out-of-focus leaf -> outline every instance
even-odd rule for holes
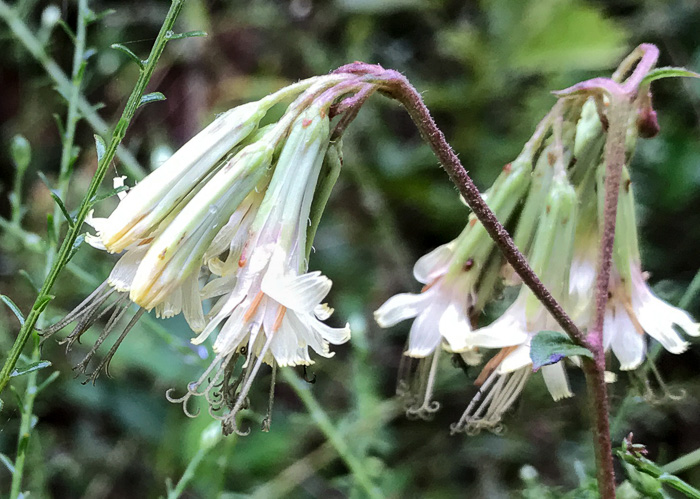
[[[42,360],[37,362],[32,363],[25,366],[17,367],[11,372],[10,377],[16,377],[20,376],[49,367],[53,364],[50,361]]]
[[[142,60],[132,51],[127,47],[122,44],[116,43],[109,46],[113,49],[118,50],[125,54],[134,62],[138,65],[140,69],[143,69],[144,65]]]
[[[25,319],[21,311],[17,306],[8,296],[4,295],[0,295],[0,299],[8,306],[15,315],[19,321],[22,326],[25,321]]]
[[[139,107],[149,103],[159,101],[163,101],[167,99],[162,93],[158,92],[153,92],[142,96],[139,103]]]

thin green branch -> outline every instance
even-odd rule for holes
[[[79,0],[71,85],[72,90],[68,97],[68,108],[66,120],[65,132],[62,138],[62,153],[59,173],[58,194],[59,198],[65,199],[70,175],[76,125],[81,117],[77,111],[84,71],[88,11],[87,0]],[[37,396],[40,391],[37,387],[38,371],[33,371],[27,377],[27,383],[21,409],[21,419],[17,450],[12,479],[10,498],[15,499],[20,497],[26,456],[34,421],[33,407]],[[45,254],[45,277],[50,274],[56,255],[56,243],[50,242]],[[53,221],[55,234],[59,234],[63,220],[60,211],[60,206],[55,206]],[[34,344],[31,359],[32,363],[38,362],[40,358],[39,338],[37,332],[33,331]]]
[[[367,497],[378,499],[384,497],[381,491],[373,482],[363,464],[352,452],[342,434],[336,427],[308,388],[304,386],[302,382],[292,369],[285,368],[280,370],[284,379],[290,385],[302,402],[320,430],[325,435],[329,442],[333,446],[340,457],[347,465],[358,484],[365,492]]]
[[[19,13],[2,0],[0,0],[0,18],[4,20],[13,33],[15,39],[20,41],[33,58],[42,65],[45,71],[54,82],[59,93],[67,100],[73,91],[73,83],[55,61],[48,55],[41,42],[23,21]],[[97,113],[94,107],[82,95],[78,97],[77,106],[79,112],[98,134],[107,136],[110,132],[110,127]],[[142,178],[146,172],[133,155],[123,147],[118,147],[117,155],[128,175],[138,178]]]
[[[75,225],[69,229],[58,253],[57,258],[47,278],[44,282],[37,298],[16,340],[0,373],[0,393],[9,381],[11,373],[25,344],[28,340],[41,313],[52,298],[50,292],[58,276],[68,262],[74,244],[81,230],[82,225],[92,206],[92,200],[104,178],[131,121],[138,107],[147,85],[155,69],[157,63],[166,45],[175,22],[184,4],[184,0],[173,0],[164,22],[141,72],[120,119],[115,128],[108,146],[98,165],[97,170],[79,208]],[[7,18],[9,7],[0,0],[0,17]]]

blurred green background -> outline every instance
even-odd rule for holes
[[[661,50],[661,64],[700,69],[700,3],[694,0],[485,0],[481,1],[415,0],[262,0],[229,2],[188,0],[178,23],[179,31],[204,30],[209,36],[170,42],[148,90],[163,92],[168,99],[141,108],[123,142],[146,171],[186,141],[219,112],[305,77],[325,73],[347,62],[362,60],[401,70],[418,89],[477,184],[484,189],[516,154],[555,99],[548,93],[592,76],[609,74],[623,56],[640,42],[654,42]],[[402,109],[378,95],[363,108],[345,138],[345,166],[317,236],[311,264],[335,281],[329,302],[336,308],[335,321],[349,320],[355,336],[330,359],[320,359],[310,370],[318,381],[304,386],[329,414],[371,480],[389,497],[547,497],[540,486],[564,492],[585,485],[594,465],[582,373],[570,370],[575,397],[554,404],[539,377],[532,378],[500,435],[449,436],[449,424],[457,420],[475,391],[470,380],[443,355],[436,398],[443,406],[432,422],[406,420],[394,395],[398,365],[409,323],[382,331],[372,321],[372,311],[393,293],[420,288],[410,275],[417,257],[458,235],[468,212]],[[201,372],[207,351],[188,346],[189,329],[181,318],[163,321],[143,320],[124,342],[112,365],[113,380],[103,376],[94,387],[73,379],[71,368],[91,344],[89,337],[68,356],[51,340],[41,354],[54,365],[40,373],[40,381],[56,370],[61,376],[37,398],[24,487],[34,497],[164,497],[167,479],[176,482],[200,447],[200,435],[212,422],[206,413],[191,421],[163,396],[167,388],[182,389]],[[662,134],[639,145],[632,172],[638,198],[644,263],[656,292],[675,304],[697,271],[700,242],[700,82],[663,79],[654,91]],[[258,432],[262,414],[250,414],[251,436],[222,439],[204,458],[182,497],[365,497],[357,481],[288,383],[278,382],[271,433]],[[32,144],[32,160],[26,177],[24,229],[44,239],[52,200],[36,172],[55,178],[62,148],[54,116],[65,117],[65,104],[42,67],[0,21],[0,214],[7,219],[14,171],[8,150],[12,137],[21,132]],[[611,387],[614,446],[631,431],[662,464],[700,447],[700,385],[697,381],[700,349],[692,348],[680,357],[662,354],[657,365],[667,384],[667,393],[652,379],[650,396],[642,378],[622,373]],[[84,94],[109,124],[114,124],[136,79],[137,67],[109,45],[120,42],[144,59],[168,9],[167,1],[92,1],[88,4],[95,13],[115,9],[88,29],[88,46],[95,51],[87,66]],[[0,290],[27,312],[35,296],[21,269],[39,281],[44,260],[39,239],[1,233]],[[116,258],[84,246],[57,283],[47,319],[59,319],[107,276]],[[45,43],[47,54],[68,72],[74,48],[62,27],[42,25],[42,14],[53,5],[67,26],[75,25],[76,2],[19,1],[20,17]],[[80,121],[76,142],[81,148],[67,201],[68,209],[76,208],[96,166],[92,127]],[[20,411],[8,390],[0,417],[0,453],[15,456]],[[19,327],[13,314],[0,307],[0,352],[9,350]],[[252,395],[254,407],[265,408],[269,372],[263,371]],[[9,492],[10,474],[0,463],[0,496]],[[540,475],[536,480],[522,480],[521,467],[531,464]],[[699,467],[679,475],[691,484],[700,485]],[[115,202],[110,199],[97,208],[99,214],[108,214]],[[118,160],[114,167],[120,175],[126,170]],[[22,393],[22,376],[12,383]],[[698,302],[689,311],[700,318]]]

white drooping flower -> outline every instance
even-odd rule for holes
[[[501,349],[485,366],[476,382],[480,389],[467,408],[460,420],[452,426],[452,432],[478,433],[481,429],[498,430],[504,413],[510,408],[517,399],[532,371],[532,362],[530,356],[530,344],[535,335],[541,331],[561,331],[554,319],[528,288],[523,286],[517,298],[504,314],[488,326],[475,330],[469,337],[468,348],[497,348]],[[572,255],[577,217],[577,196],[567,177],[564,168],[559,168],[555,173],[550,190],[542,209],[532,245],[529,263],[553,295],[561,302],[569,287],[568,278]],[[541,369],[547,387],[554,400],[572,396],[563,363],[558,362],[551,365],[545,365]]]
[[[619,361],[621,370],[629,370],[637,368],[644,360],[647,346],[646,333],[657,341],[668,351],[675,354],[683,353],[687,348],[688,344],[674,328],[678,327],[690,336],[700,336],[700,324],[694,322],[688,313],[669,304],[655,295],[646,282],[646,278],[641,266],[632,187],[628,171],[624,168],[618,210],[616,233],[613,253],[614,263],[604,321],[603,336],[605,349],[610,348]]]
[[[406,356],[422,358],[433,354],[444,339],[448,350],[462,351],[468,346],[468,336],[471,331],[470,313],[478,298],[478,285],[483,277],[483,271],[494,245],[481,223],[472,216],[462,233],[453,241],[437,248],[417,261],[412,275],[424,286],[420,293],[401,293],[390,298],[373,314],[380,327],[390,327],[402,321],[413,318],[406,351]],[[532,165],[532,156],[527,149],[517,160],[507,166],[485,196],[486,202],[503,223],[507,221],[527,189]]]
[[[260,120],[271,106],[288,96],[298,94],[314,82],[308,80],[287,88],[260,101],[235,108],[218,117],[212,124],[186,144],[161,166],[128,192],[119,192],[120,203],[109,218],[95,218],[91,212],[85,221],[97,231],[97,236],[88,235],[85,240],[94,247],[111,252],[124,252],[106,281],[64,318],[44,331],[45,337],[49,337],[73,321],[77,325],[65,341],[69,348],[98,320],[107,315],[107,323],[95,345],[77,369],[83,373],[97,349],[116,328],[133,302],[141,307],[129,321],[119,338],[91,376],[93,380],[103,368],[107,368],[116,349],[146,309],[155,308],[158,317],[171,317],[182,312],[193,330],[201,331],[205,325],[199,289],[199,271],[205,251],[220,227],[264,175],[270,162],[274,144],[262,146],[247,143],[259,138],[255,131]],[[124,186],[124,177],[117,177],[113,186],[117,188]],[[206,199],[201,196],[214,194],[219,197]],[[251,153],[256,146],[257,155]],[[173,234],[179,238],[173,242]]]
[[[233,399],[223,394],[230,411],[220,417],[225,433],[241,433],[237,426],[236,415],[244,404],[251,385],[262,363],[278,366],[308,365],[312,363],[308,348],[325,357],[333,356],[328,345],[345,343],[350,337],[349,327],[333,328],[322,322],[330,317],[332,310],[321,302],[331,289],[331,281],[319,272],[307,272],[307,235],[310,211],[319,175],[330,141],[329,107],[332,100],[320,98],[304,107],[304,111],[298,116],[292,114],[293,122],[274,166],[274,171],[262,198],[255,196],[248,200],[244,209],[229,220],[230,224],[222,229],[231,233],[242,229],[247,236],[232,243],[224,260],[207,255],[209,267],[221,275],[207,284],[204,289],[208,296],[221,295],[208,315],[209,322],[193,343],[201,343],[221,324],[214,345],[216,356],[210,368],[200,380],[192,385],[185,396],[178,400],[186,403],[192,395],[204,395],[209,399],[224,379],[226,368],[241,355],[245,357],[240,389]],[[216,374],[209,380],[209,373],[216,368]]]

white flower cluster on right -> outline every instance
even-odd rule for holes
[[[389,298],[374,314],[380,327],[389,327],[407,319],[413,319],[405,355],[432,366],[428,369],[417,369],[399,382],[400,393],[405,396],[408,415],[429,418],[440,405],[432,399],[438,355],[441,349],[460,354],[465,365],[480,364],[485,349],[499,349],[485,365],[474,383],[480,388],[459,421],[452,426],[453,432],[476,433],[483,429],[499,431],[504,413],[513,406],[531,373],[530,342],[539,331],[563,331],[526,286],[522,285],[511,267],[504,263],[482,226],[472,215],[463,232],[453,241],[438,248],[419,259],[414,268],[414,277],[425,286],[419,294],[403,293]],[[514,242],[527,258],[531,267],[582,330],[591,327],[605,168],[602,157],[606,134],[593,99],[561,100],[546,117],[516,160],[507,166],[483,196],[502,224],[514,230]],[[700,336],[700,326],[684,311],[658,298],[648,286],[641,266],[631,180],[625,166],[619,201],[613,268],[603,334],[605,350],[611,350],[623,371],[637,368],[644,359],[649,335],[673,353],[683,353],[689,344],[677,333],[676,326],[690,336]],[[539,369],[554,400],[572,396],[563,360]],[[503,286],[521,286],[513,303],[492,323],[480,327],[479,317],[488,303],[494,301]],[[629,127],[628,144],[636,141],[636,127]]]

